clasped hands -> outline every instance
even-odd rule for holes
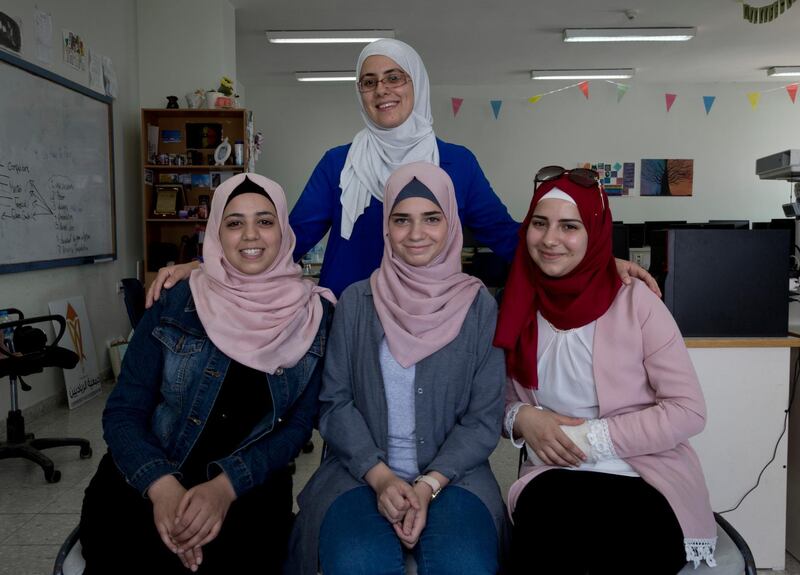
[[[203,560],[202,547],[213,540],[219,533],[228,510],[236,495],[232,485],[226,474],[222,473],[213,479],[186,490],[173,475],[166,475],[153,482],[147,493],[153,505],[154,522],[162,541],[169,550],[177,554],[184,566],[192,571],[196,571]]]
[[[426,524],[428,508],[432,497],[432,488],[427,484],[422,482],[412,485],[394,474],[388,466],[381,462],[375,466],[366,474],[365,478],[376,494],[378,511],[391,523],[397,536],[406,548],[411,549],[416,545]]]

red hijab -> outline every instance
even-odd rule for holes
[[[583,326],[597,319],[607,311],[621,286],[612,251],[612,218],[606,193],[598,186],[587,188],[573,182],[565,175],[540,185],[535,191],[527,214],[519,231],[519,241],[503,296],[494,342],[495,346],[506,349],[507,373],[526,388],[538,389],[537,362],[537,312],[541,312],[545,319],[558,329],[565,330]],[[564,276],[557,278],[546,276],[532,260],[527,249],[526,235],[535,208],[544,195],[554,189],[560,189],[575,201],[588,235],[587,252],[577,267]]]

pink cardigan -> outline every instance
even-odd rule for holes
[[[705,424],[706,409],[700,385],[678,327],[664,304],[641,282],[634,280],[631,286],[623,286],[608,311],[596,321],[593,349],[593,369],[599,405],[599,417],[606,420],[616,454],[630,465],[648,483],[664,495],[675,513],[684,533],[688,559],[709,559],[713,565],[713,549],[716,538],[716,527],[700,462],[688,439],[702,431]],[[520,471],[520,478],[510,487],[508,503],[512,513],[519,495],[530,480],[552,466],[534,466],[527,462]],[[518,402],[535,404],[532,393],[510,379],[506,389],[506,410]]]

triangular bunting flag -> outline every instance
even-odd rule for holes
[[[755,110],[759,104],[761,93],[757,92],[752,92],[747,94],[747,96],[753,110]]]
[[[795,102],[798,89],[798,84],[794,83],[796,84],[791,84],[787,86],[786,85],[786,89],[793,104]]]
[[[715,101],[716,96],[703,96],[703,101],[706,113],[708,115]]]
[[[619,103],[629,89],[629,85],[621,84],[617,84],[617,103]]]
[[[491,100],[491,105],[495,119],[497,119],[498,118],[500,109],[502,105],[502,100]]]
[[[666,104],[666,108],[667,112],[669,112],[676,99],[677,95],[676,94],[666,93],[665,96]]]
[[[543,96],[544,95],[537,95],[530,97],[528,100],[529,103],[534,104],[538,102]]]
[[[451,102],[453,114],[454,118],[457,115],[463,102],[463,98],[451,98]]]
[[[588,81],[584,81],[580,83],[579,82],[578,86],[586,98],[587,99],[589,99],[589,85]]]

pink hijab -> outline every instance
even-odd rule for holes
[[[252,173],[235,175],[216,188],[211,205],[203,249],[204,263],[192,273],[189,281],[199,318],[214,345],[229,357],[246,366],[271,374],[279,368],[293,367],[308,350],[316,335],[323,313],[320,295],[335,304],[335,298],[329,290],[317,287],[313,282],[302,279],[301,267],[292,261],[292,254],[295,244],[295,236],[288,222],[288,212],[284,192],[278,184],[262,176]],[[246,178],[263,189],[276,207],[282,235],[280,249],[273,264],[266,271],[253,275],[245,274],[235,269],[225,258],[219,238],[219,232],[223,212],[229,197]]]
[[[461,255],[463,239],[453,184],[449,176],[441,168],[426,162],[416,162],[400,167],[386,181],[383,206],[384,253],[380,267],[370,277],[375,308],[385,333],[389,349],[396,360],[404,367],[409,367],[446,346],[457,337],[467,313],[482,284],[477,278],[461,272]],[[388,223],[397,195],[415,178],[428,188],[438,202],[447,221],[448,231],[445,247],[431,263],[422,267],[411,266],[393,254],[388,237]]]

